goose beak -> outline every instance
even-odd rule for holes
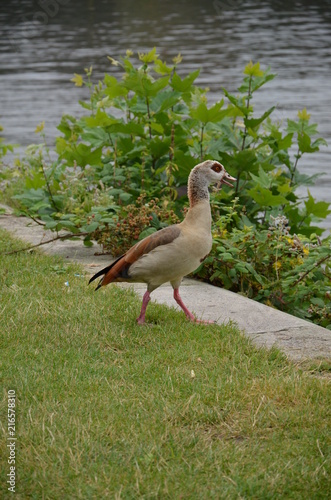
[[[234,187],[233,184],[236,180],[237,179],[231,176],[226,172],[225,173],[221,181],[221,184],[225,184],[231,187]]]

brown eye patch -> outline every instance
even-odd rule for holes
[[[220,164],[216,163],[215,162],[211,168],[213,168],[211,169],[218,173],[222,171],[222,166]]]

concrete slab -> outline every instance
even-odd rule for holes
[[[302,361],[306,359],[331,358],[331,331],[231,292],[211,285],[190,279],[184,279],[181,288],[181,295],[184,302],[193,313],[199,318],[214,320],[219,324],[233,322],[258,346],[264,346],[269,348],[276,344],[291,360]],[[84,247],[81,241],[59,240],[39,247],[41,251],[51,255],[58,255],[68,260],[80,263],[89,274],[93,274],[111,262],[111,257],[107,255],[95,255],[102,250],[97,244],[90,248]],[[25,218],[19,218],[8,214],[0,216],[0,226],[27,243],[37,244],[54,238],[54,232],[44,231],[43,227]],[[170,285],[166,284],[153,292],[152,297],[154,301],[179,309],[172,296],[172,289]],[[142,297],[147,287],[143,284],[131,284],[123,283],[116,286],[131,287]]]

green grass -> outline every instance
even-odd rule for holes
[[[74,275],[83,274],[81,269],[59,259],[32,252],[1,256],[0,280],[1,344],[0,362],[1,408],[0,497],[7,498],[6,476],[8,472],[7,423],[7,390],[15,388],[17,395],[16,498],[54,499],[153,498],[191,499],[284,498],[311,499],[330,498],[330,388],[326,374],[329,365],[325,363],[318,369],[301,369],[288,362],[278,350],[258,350],[232,326],[210,326],[189,324],[182,313],[151,303],[148,309],[148,325],[140,328],[135,321],[140,309],[140,299],[113,284],[95,294],[86,279]],[[0,231],[0,252],[24,246]]]

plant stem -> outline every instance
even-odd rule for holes
[[[249,79],[249,84],[247,100],[246,107],[247,111],[249,109],[251,93],[252,75],[251,75]],[[245,126],[243,136],[243,138],[241,150],[244,150],[245,146],[245,142],[247,135],[247,128],[245,124]]]
[[[52,239],[30,246],[17,250],[9,252],[6,252],[0,255],[10,255],[29,250],[33,249],[46,244],[51,243],[58,240],[62,240],[69,239],[75,237],[82,236],[86,236],[91,233],[86,232],[85,233],[73,234],[68,234],[60,236],[58,236]]]
[[[293,184],[293,180],[296,170],[298,162],[298,161],[301,157],[300,153],[300,149],[298,146],[298,151],[296,157],[296,159],[293,170],[291,171],[290,186],[294,185]]]
[[[200,143],[200,158],[202,162],[203,160],[203,146],[204,130],[204,126],[203,124],[201,128]]]
[[[59,211],[59,209],[53,197],[48,180],[45,170],[44,166],[44,162],[41,162],[42,169],[46,184],[48,193],[50,197],[53,207],[56,211]]]
[[[169,152],[169,161],[172,162],[173,162],[174,154],[174,148],[175,132],[175,128],[174,124],[172,124],[171,133],[171,140]]]
[[[246,107],[247,111],[249,109],[251,93],[252,76],[250,76],[249,80],[249,84],[247,100]],[[247,135],[247,128],[245,124],[244,132],[243,133],[243,137],[241,149],[243,151],[245,147],[245,143]],[[240,176],[240,172],[238,172],[237,177],[235,192],[235,195],[237,195],[239,190],[239,184]]]
[[[145,171],[145,157],[142,158],[141,171],[141,191],[144,191],[145,185],[144,186],[145,179],[145,175],[144,177]]]
[[[290,286],[294,287],[295,286],[306,277],[309,273],[313,271],[313,269],[317,267],[323,263],[324,262],[331,258],[331,256],[330,255],[326,255],[326,256],[320,259],[319,261],[315,262],[311,269],[308,270]]]
[[[151,124],[150,125],[151,121],[151,118],[149,104],[149,100],[147,96],[146,98],[146,102],[148,115],[149,123],[148,125],[149,129],[149,135],[150,139],[152,139],[152,135]]]

